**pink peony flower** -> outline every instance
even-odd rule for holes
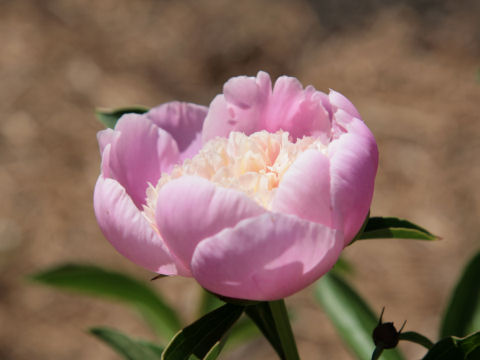
[[[297,79],[284,76],[279,78],[272,89],[270,76],[260,71],[256,77],[238,77],[230,79],[208,108],[192,104],[174,102],[161,105],[142,115],[130,114],[122,116],[114,129],[100,130],[98,137],[102,158],[102,169],[95,188],[94,204],[97,220],[105,236],[119,252],[137,264],[161,274],[192,276],[206,289],[228,297],[257,300],[272,300],[285,297],[303,289],[331,269],[343,248],[352,241],[366,217],[371,203],[378,160],[378,150],[373,136],[350,101],[334,90],[327,95],[310,86],[304,89]]]

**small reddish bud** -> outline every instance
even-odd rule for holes
[[[400,335],[406,322],[402,326],[398,332],[392,322],[383,323],[382,319],[384,311],[383,307],[380,317],[379,322],[377,326],[373,331],[372,335],[375,346],[380,347],[387,349],[395,348],[398,344]]]

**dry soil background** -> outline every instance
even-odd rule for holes
[[[90,325],[110,325],[132,335],[153,339],[153,335],[135,315],[119,305],[58,292],[25,282],[26,275],[63,262],[87,262],[125,271],[145,280],[153,276],[119,256],[100,234],[92,210],[92,191],[100,166],[95,134],[103,127],[93,118],[93,108],[141,104],[150,106],[174,99],[208,104],[228,77],[265,70],[274,77],[288,73],[324,91],[331,87],[347,95],[356,105],[378,140],[381,158],[372,213],[404,217],[420,223],[444,239],[435,243],[381,240],[358,243],[346,250],[346,257],[353,262],[357,271],[351,280],[377,311],[386,304],[386,318],[398,324],[408,318],[407,328],[435,337],[440,313],[464,261],[479,247],[480,104],[480,2],[476,1],[284,1],[280,0],[210,1],[47,0],[43,1],[1,0],[0,9],[0,359],[30,360],[63,359],[118,359],[117,355],[84,332]],[[296,313],[295,330],[303,359],[351,359],[326,318],[313,301],[310,288],[287,300]],[[198,289],[192,280],[172,278],[154,284],[180,310],[185,321],[191,320]],[[262,339],[223,355],[224,359],[275,359],[274,353]],[[419,358],[422,352],[419,347],[401,345],[411,359]]]

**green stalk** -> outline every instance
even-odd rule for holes
[[[274,325],[278,334],[283,351],[285,356],[285,360],[300,360],[293,333],[291,327],[290,322],[286,308],[285,303],[283,299],[280,300],[268,302],[274,321]]]

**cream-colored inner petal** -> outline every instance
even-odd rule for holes
[[[319,139],[312,137],[304,137],[291,143],[288,132],[280,131],[273,133],[261,131],[248,136],[240,132],[231,132],[228,138],[216,138],[205,144],[198,154],[191,159],[185,160],[183,164],[175,166],[169,174],[163,174],[156,185],[150,185],[147,191],[147,206],[145,206],[145,215],[153,221],[158,191],[167,183],[182,176],[200,176],[219,186],[240,190],[253,199],[262,206],[269,210],[276,190],[286,172],[299,155],[308,149],[315,149],[326,153],[326,147]]]

